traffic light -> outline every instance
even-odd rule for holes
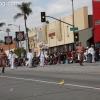
[[[74,34],[74,42],[80,41],[79,40],[79,34],[80,33],[76,32]]]
[[[12,36],[6,36],[4,37],[5,43],[5,45],[12,44]]]
[[[41,12],[41,22],[46,22],[46,17],[45,12]]]

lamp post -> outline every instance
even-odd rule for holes
[[[72,14],[73,26],[74,28],[74,7],[73,0],[71,0],[72,2]]]
[[[15,26],[19,28],[19,33],[20,31],[20,25],[18,26],[14,24],[8,24],[8,26],[12,26],[11,25]],[[21,52],[22,55],[22,44],[20,39]],[[19,45],[19,42],[18,43]]]
[[[75,23],[74,23],[74,4],[73,4],[73,0],[71,0],[72,1],[72,22],[73,22],[73,29],[75,27]],[[75,31],[73,31],[73,35],[75,34]],[[73,44],[73,47],[75,47],[75,43]],[[74,41],[75,42],[75,41]],[[74,48],[73,48],[74,49]]]
[[[6,32],[9,38],[9,34],[10,30],[11,29],[7,28],[6,31],[4,30],[0,30],[1,31],[2,31]],[[10,44],[8,42],[9,54],[10,52]]]

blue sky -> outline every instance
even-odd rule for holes
[[[8,24],[13,24],[22,26],[21,27],[21,31],[24,31],[25,30],[24,26],[24,22],[23,18],[20,18],[15,21],[14,20],[13,18],[15,14],[20,12],[20,11],[17,7],[13,5],[13,6],[8,5],[8,3],[11,3],[11,1],[14,5],[14,3],[18,3],[21,4],[23,2],[32,2],[32,6],[31,7],[33,11],[32,15],[29,16],[27,20],[27,24],[28,28],[32,29],[32,28],[34,29],[36,27],[41,27],[43,23],[41,23],[40,14],[40,12],[45,11],[46,13],[46,15],[51,16],[58,18],[62,17],[62,18],[71,14],[72,12],[71,0],[0,0],[0,4],[3,3],[4,3],[7,5],[5,6],[0,5],[0,22],[5,22],[6,24],[6,26],[0,28],[0,30],[6,30],[6,28],[10,28],[11,31],[10,34],[11,35],[14,37],[15,37],[15,31],[18,31],[18,28],[14,26],[8,26]],[[73,0],[74,2],[74,8],[75,10],[84,6],[88,6],[88,13],[91,14],[92,14],[92,0]],[[1,36],[0,34],[0,39],[4,39],[4,36],[7,34],[4,32],[0,32]],[[55,21],[52,19],[48,18],[46,19],[50,21],[49,22]]]

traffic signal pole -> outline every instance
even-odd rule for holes
[[[47,17],[57,20],[66,24],[74,27],[73,25],[65,22],[53,17],[49,16],[44,16]]]
[[[46,16],[45,12],[41,12],[41,22],[46,22],[46,17],[47,17],[57,20],[66,24],[74,27],[74,23],[73,25],[60,20],[56,18],[50,16]]]
[[[74,18],[74,7],[73,0],[71,0],[72,2],[72,17],[73,25],[73,29],[75,27]],[[73,45],[75,50],[75,43],[76,45],[75,37],[76,39],[75,34],[76,34],[75,31],[74,29],[73,33],[74,37],[74,44]],[[77,38],[78,38],[78,37],[77,36]]]

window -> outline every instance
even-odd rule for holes
[[[68,51],[74,51],[74,44],[72,43],[73,44],[69,44],[68,47]]]

